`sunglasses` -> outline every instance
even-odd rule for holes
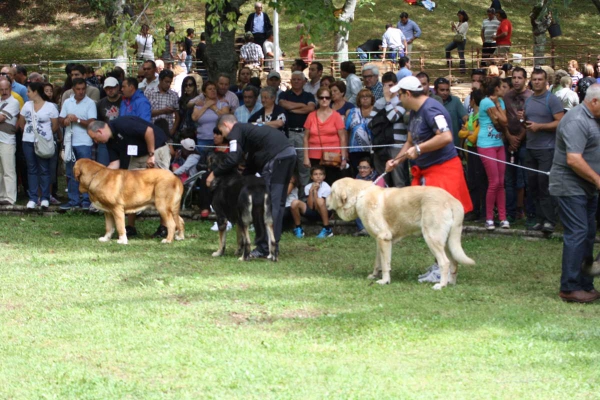
[[[317,98],[320,100],[329,100],[332,98],[330,97],[325,96],[321,96]]]
[[[371,167],[365,166],[360,166],[359,165],[358,170],[366,170],[371,169]]]
[[[8,73],[2,72],[1,74],[0,72],[0,76],[8,76]]]
[[[192,84],[186,84],[185,87],[193,87],[196,85]]]

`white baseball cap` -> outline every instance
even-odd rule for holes
[[[105,79],[104,83],[103,88],[114,87],[118,87],[119,85],[119,83],[117,79],[113,77],[109,77]]]
[[[409,76],[400,80],[397,84],[390,88],[391,93],[395,93],[402,89],[410,91],[424,91],[423,87],[419,79],[413,76]]]
[[[190,151],[194,151],[196,147],[196,144],[194,140],[190,138],[188,138],[181,141],[181,144],[184,149]]]

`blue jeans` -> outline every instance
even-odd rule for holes
[[[185,64],[187,68],[188,72],[192,72],[192,55],[187,55],[185,60]]]
[[[89,195],[86,193],[80,196],[79,189],[79,183],[74,179],[73,171],[74,163],[69,161],[66,165],[66,170],[68,193],[69,200],[68,204],[72,206],[77,206],[81,205],[85,207],[90,205]],[[92,146],[73,146],[73,150],[76,160],[84,158],[91,159],[92,151]]]
[[[466,40],[463,40],[463,42],[459,43],[453,41],[449,44],[447,45],[445,49],[446,57],[448,65],[449,66],[451,58],[451,51],[455,49],[457,49],[460,60],[460,69],[463,70],[466,68],[465,61],[464,52],[466,44]]]
[[[51,179],[50,168],[51,158],[45,159],[39,157],[35,154],[34,143],[32,142],[22,142],[23,150],[27,167],[28,193],[29,200],[32,201],[37,202],[38,198],[38,187],[41,191],[41,200],[49,200],[50,196],[50,191]]]
[[[96,156],[96,161],[101,164],[107,167],[110,162],[110,159],[107,147],[105,143],[100,143],[97,145]]]
[[[525,188],[526,178],[526,170],[520,168],[514,167],[509,164],[506,168],[505,177],[506,203],[507,215],[513,218],[516,218],[517,204],[517,190]],[[525,146],[521,146],[514,154],[514,159],[515,165],[523,166],[526,154],[526,150]],[[533,207],[525,207],[528,215],[535,214],[535,208]],[[511,156],[508,146],[505,146],[506,152],[506,160],[509,161]]]
[[[361,220],[362,219],[358,218],[355,221],[356,225],[358,230],[361,231],[366,228],[364,226],[364,225]]]
[[[357,47],[356,52],[357,50],[359,61],[360,59],[361,64],[364,64],[368,62],[369,60],[369,55],[359,47]]]
[[[596,230],[595,216],[598,203],[598,195],[590,196],[558,196],[554,198],[558,200],[560,218],[564,228],[564,235],[560,291],[594,290],[593,277],[589,276],[582,272],[582,265],[590,265],[593,261],[593,248]]]
[[[548,222],[556,225],[557,220],[555,199],[549,194],[549,176],[535,172],[527,171],[527,186],[528,194],[534,202],[535,206],[536,221],[540,223]],[[554,149],[528,149],[526,154],[525,165],[530,168],[543,171],[550,171],[552,165],[554,153]]]

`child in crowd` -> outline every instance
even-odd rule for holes
[[[181,141],[181,147],[176,152],[171,165],[171,169],[176,176],[180,177],[181,181],[185,182],[189,177],[194,175],[198,172],[197,167],[200,160],[200,156],[196,151],[196,144],[194,139],[190,138],[186,138]]]
[[[284,226],[286,226],[288,222],[291,222],[291,216],[292,218],[291,210],[291,206],[292,202],[299,199],[298,188],[299,179],[297,174],[293,174],[288,185],[286,201],[284,215],[283,219],[284,221]]]
[[[325,170],[323,166],[318,165],[311,168],[311,178],[312,182],[305,186],[305,194],[308,198],[306,203],[300,200],[294,200],[291,204],[291,211],[295,226],[293,233],[298,238],[303,238],[305,235],[301,225],[301,216],[314,220],[322,219],[323,227],[317,238],[323,238],[332,237],[333,233],[329,223],[329,213],[326,207],[326,198],[331,192],[331,187],[325,181]]]
[[[358,166],[358,173],[355,179],[370,181],[374,182],[378,177],[378,173],[374,170],[370,157],[365,157],[360,160]],[[367,236],[369,235],[361,221],[359,217],[355,220],[357,227],[358,231],[352,234],[356,237],[361,236]],[[385,180],[382,178],[376,182],[376,185],[382,187],[386,187]]]

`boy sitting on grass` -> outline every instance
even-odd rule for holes
[[[333,237],[333,233],[329,223],[329,213],[326,207],[326,198],[331,192],[331,187],[325,181],[325,169],[318,165],[311,168],[311,178],[312,182],[305,186],[305,194],[308,198],[306,203],[300,200],[294,200],[291,204],[291,211],[295,226],[293,233],[298,238],[303,238],[305,234],[301,226],[301,216],[313,220],[322,219],[323,227],[317,238]]]

